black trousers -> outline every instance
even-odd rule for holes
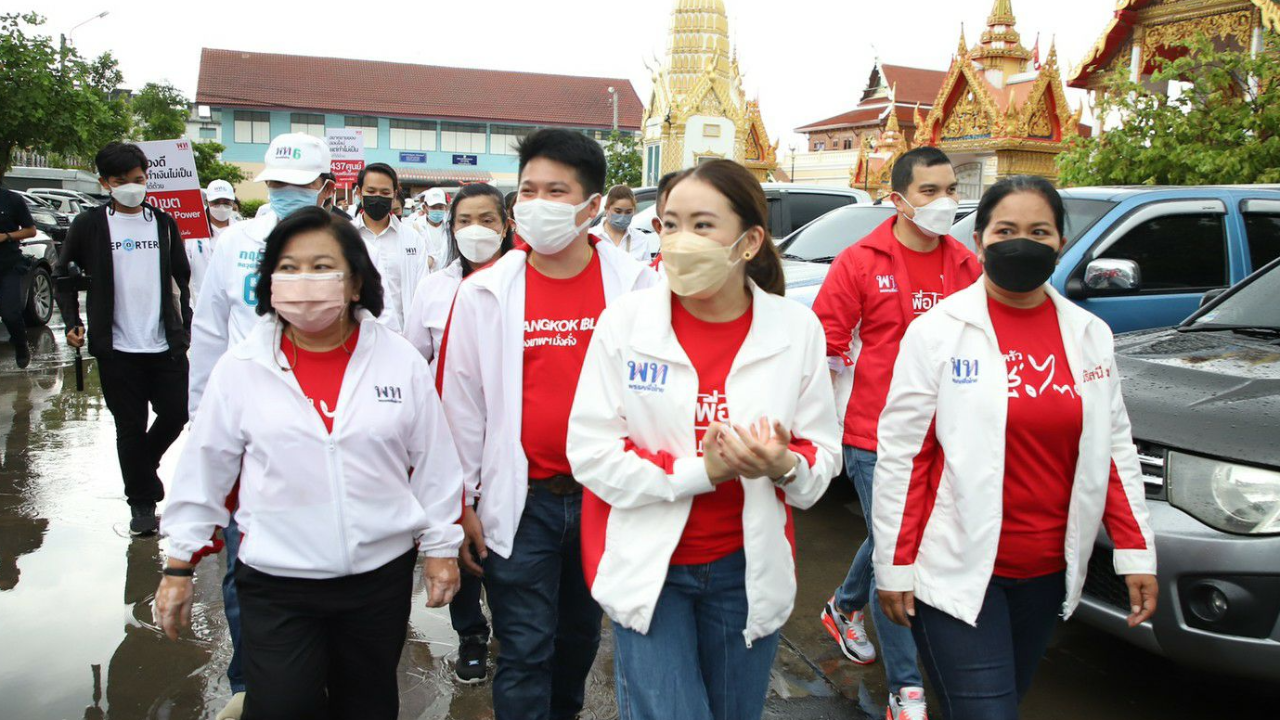
[[[177,438],[188,420],[187,397],[189,364],[185,354],[175,359],[166,353],[148,354],[133,354],[116,351],[108,357],[96,359],[105,402],[116,423],[117,449],[126,497],[131,506],[157,503],[164,498],[164,489],[157,472],[162,456]],[[156,413],[156,419],[148,429],[148,407]]]
[[[406,640],[417,553],[414,549],[374,571],[340,578],[315,580],[271,576],[238,561],[234,574],[241,611],[241,647],[246,693],[243,720],[318,720],[329,719],[396,720],[400,706],[396,669]]]
[[[23,273],[14,268],[8,271],[0,271],[0,318],[10,337],[10,342],[15,345],[26,340],[24,315],[25,301],[22,292]]]
[[[460,589],[449,605],[449,612],[452,626],[459,638],[482,637],[487,640],[490,634],[489,624],[483,613],[482,604],[482,594],[483,584],[482,579],[462,570]]]

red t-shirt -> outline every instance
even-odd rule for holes
[[[526,265],[526,285],[523,384],[523,417],[521,439],[529,464],[529,478],[546,479],[556,475],[571,475],[572,471],[566,456],[568,420],[586,353],[598,318],[605,308],[605,297],[599,256],[594,250],[588,266],[574,278],[552,279],[538,272],[531,263]]]
[[[312,403],[330,433],[332,432],[341,386],[346,370],[359,338],[359,327],[357,326],[344,345],[325,352],[314,352],[296,348],[286,335],[282,335],[281,349],[287,361],[293,364],[293,372],[304,394]]]
[[[1009,371],[1008,407],[1002,529],[994,572],[999,576],[1022,579],[1046,575],[1066,569],[1064,546],[1069,508],[1082,430],[1082,406],[1064,348],[1055,305],[1049,300],[1031,310],[1016,309],[989,299],[990,316]]]
[[[725,384],[733,362],[748,334],[753,316],[751,307],[737,320],[721,323],[712,323],[695,318],[673,295],[672,300],[672,329],[694,367],[699,381],[698,400],[695,410],[695,430],[699,456],[702,456],[702,440],[711,422],[729,423]],[[719,484],[715,491],[696,496],[679,544],[669,562],[673,565],[694,565],[714,562],[742,549],[744,544],[742,518],[744,494],[741,482],[736,479]]]
[[[912,290],[911,302],[915,317],[922,315],[944,298],[943,263],[943,254],[941,245],[932,251],[923,254],[903,246],[902,250]]]

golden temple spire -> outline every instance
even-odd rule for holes
[[[1013,12],[1011,0],[995,0],[991,13],[988,18],[988,26],[1004,25],[1011,26],[1016,25],[1016,18]]]
[[[972,58],[990,69],[1000,69],[1007,77],[1024,71],[1027,63],[1032,57],[1031,52],[1022,45],[1020,36],[1016,29],[1016,19],[1013,13],[1011,0],[996,0],[987,21],[987,28],[983,33],[979,44],[972,53]]]

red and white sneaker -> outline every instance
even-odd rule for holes
[[[889,700],[886,716],[887,720],[928,720],[925,696],[923,688],[917,687],[902,687],[899,694],[891,694]]]
[[[860,665],[872,664],[876,658],[875,646],[869,640],[865,628],[863,611],[858,611],[847,617],[836,607],[834,596],[826,604],[820,618],[825,629],[838,644],[843,654],[851,661]]]

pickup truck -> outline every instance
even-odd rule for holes
[[[1066,245],[1051,283],[1058,291],[1107,322],[1116,333],[1178,325],[1197,309],[1206,293],[1223,291],[1280,256],[1280,190],[1254,186],[1206,186],[1202,187],[1104,187],[1068,189],[1061,192],[1067,209]],[[956,224],[952,234],[972,248],[975,217],[971,216]]]

